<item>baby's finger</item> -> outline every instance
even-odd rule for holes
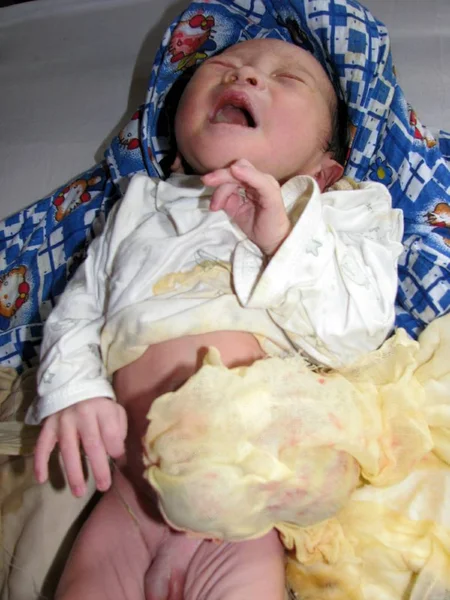
[[[109,461],[108,457],[100,432],[97,420],[85,422],[79,432],[82,444],[86,455],[89,461],[98,491],[105,491],[111,486],[111,475]]]
[[[75,422],[73,419],[64,418],[67,417],[62,413],[60,420],[60,425],[59,446],[62,459],[68,482],[74,496],[79,497],[83,496],[86,490],[86,487],[82,465],[81,458],[78,435]]]
[[[203,183],[208,186],[216,187],[223,184],[228,183],[239,183],[232,174],[229,168],[221,168],[206,174],[201,177]]]
[[[246,186],[255,190],[259,196],[259,203],[264,206],[266,202],[273,202],[273,198],[274,192],[279,193],[280,187],[275,178],[259,171],[248,161],[244,160],[240,160],[233,164],[230,169],[234,177]]]
[[[122,406],[117,404],[112,406],[114,410],[103,416],[98,422],[100,433],[107,454],[113,458],[119,458],[125,451],[125,439],[127,430],[126,413]]]
[[[54,418],[49,417],[44,423],[41,430],[36,444],[34,458],[34,474],[38,483],[44,483],[48,478],[48,465],[51,454],[57,443],[57,423]]]
[[[224,183],[215,190],[211,199],[210,206],[210,211],[217,211],[226,208],[231,198],[235,198],[235,200],[239,200],[239,189],[236,183]],[[228,205],[227,214],[232,217],[229,211],[230,206]]]

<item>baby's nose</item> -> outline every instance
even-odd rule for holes
[[[262,89],[264,86],[264,78],[257,70],[250,66],[241,66],[243,67],[231,69],[226,75],[226,83],[233,83],[245,85],[250,85]]]

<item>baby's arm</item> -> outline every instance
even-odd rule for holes
[[[300,186],[296,197],[304,196],[307,203],[289,236],[267,266],[257,282],[251,287],[243,285],[246,273],[252,270],[251,259],[252,250],[245,243],[238,247],[235,258],[234,281],[240,300],[250,307],[266,307],[273,319],[285,332],[295,346],[303,350],[316,362],[336,368],[352,363],[365,354],[379,347],[392,330],[395,317],[395,300],[398,281],[397,264],[402,248],[403,221],[401,211],[392,209],[390,194],[384,186],[376,183],[362,184],[362,188],[345,192],[333,191],[321,195],[315,180],[296,177],[283,188],[283,193],[294,194],[296,185]]]
[[[283,185],[282,192],[289,204],[288,229],[278,226],[284,221],[271,214],[265,221],[259,216],[266,228],[258,230],[259,236],[250,234],[234,219],[255,244],[245,241],[238,245],[234,256],[233,271],[234,286],[240,302],[246,307],[267,309],[276,323],[283,329],[295,347],[302,349],[315,361],[328,366],[337,367],[354,362],[363,354],[378,348],[391,331],[394,323],[394,304],[397,287],[397,259],[402,250],[401,242],[403,229],[401,211],[392,209],[390,193],[380,184],[363,184],[361,189],[322,194],[312,178],[298,177]],[[235,206],[225,197],[230,195],[232,182],[226,182],[220,171],[202,178],[209,185],[222,184],[222,191],[217,190],[221,205],[231,217]],[[268,210],[271,197],[277,214],[281,214],[276,189],[270,196],[270,186],[266,184],[268,200],[263,208]],[[272,225],[275,232],[273,252],[267,252],[263,242]],[[270,261],[266,266],[267,254],[272,254]],[[233,203],[239,202],[235,192]]]
[[[55,445],[59,445],[69,484],[74,494],[78,496],[84,494],[85,488],[79,445],[80,441],[90,463],[98,488],[104,490],[110,486],[110,472],[107,455],[118,457],[123,453],[126,430],[126,420],[123,408],[110,400],[115,397],[100,354],[100,333],[104,320],[106,266],[110,249],[111,227],[107,227],[104,234],[92,242],[86,259],[68,285],[46,322],[41,350],[41,361],[38,373],[38,397],[27,416],[27,422],[36,424],[45,419],[36,447],[34,464],[36,479],[42,483],[48,478],[48,459]],[[108,224],[114,220],[114,214]]]

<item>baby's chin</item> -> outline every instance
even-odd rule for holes
[[[184,159],[182,161],[183,169],[179,171],[187,175],[204,175],[224,168],[228,168],[239,160],[244,159],[248,160],[257,170],[268,175],[272,175],[280,184],[283,184],[296,174],[281,173],[273,169],[273,167],[266,164],[261,164],[260,161],[254,159],[250,156],[243,154],[244,155],[224,158],[223,160],[209,161],[205,161],[205,163],[195,163],[193,165]]]
[[[224,143],[220,144],[220,140],[214,140],[214,143],[207,143],[203,141],[196,144],[196,147],[185,148],[181,147],[182,163],[185,169],[185,173],[189,172],[200,175],[206,174],[216,170],[228,167],[237,161],[244,158],[250,161],[254,166],[260,170],[264,170],[263,166],[260,159],[256,153],[243,144],[239,145],[238,140],[234,143]]]
[[[223,168],[228,168],[237,161],[242,159],[246,159],[259,171],[273,176],[279,181],[285,181],[294,175],[286,171],[288,170],[286,166],[275,160],[273,156],[267,156],[267,153],[262,153],[260,148],[255,148],[248,144],[239,144],[237,140],[234,145],[230,143],[199,144],[194,148],[180,148],[182,157],[181,162],[184,174],[191,174],[204,175]]]
[[[250,155],[242,153],[244,154],[228,154],[220,156],[209,156],[204,158],[204,160],[200,160],[197,158],[193,158],[187,159],[183,157],[181,161],[183,168],[183,172],[186,174],[204,175],[223,168],[228,168],[237,161],[244,158],[259,170],[267,172],[265,166],[260,165],[258,160],[256,160]]]

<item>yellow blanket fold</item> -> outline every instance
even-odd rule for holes
[[[287,570],[289,580],[299,599],[441,600],[450,589],[450,431],[450,315],[433,322],[415,343],[401,329],[380,349],[346,370],[325,373],[311,368],[300,356],[262,359],[249,367],[225,368],[216,349],[210,349],[202,368],[180,389],[156,399],[149,413],[150,422],[145,439],[147,478],[158,493],[162,513],[174,527],[218,539],[238,540],[261,536],[275,525],[290,552]]]

